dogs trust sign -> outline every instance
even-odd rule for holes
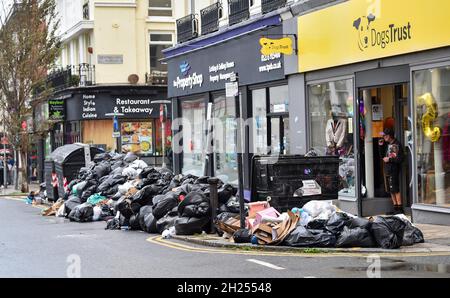
[[[279,53],[287,55],[292,55],[293,53],[293,43],[291,39],[290,38],[274,39],[265,38],[261,38],[260,40],[261,50],[261,54],[265,56],[268,56],[272,54],[277,54]]]
[[[417,0],[378,0],[375,6],[366,0],[350,0],[339,4],[298,17],[298,42],[299,52],[298,63],[300,72],[305,72],[376,59],[442,47],[450,46],[450,0],[435,0],[431,1]]]

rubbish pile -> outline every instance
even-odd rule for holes
[[[135,155],[131,153],[125,154],[105,153],[96,155],[93,162],[87,167],[80,169],[76,179],[68,184],[64,197],[60,199],[49,208],[43,211],[42,215],[47,216],[55,215],[68,218],[75,222],[89,222],[103,220],[107,222],[106,229],[119,229],[142,230],[149,233],[159,233],[168,236],[175,234],[180,235],[190,235],[210,231],[211,222],[210,191],[209,177],[198,177],[191,175],[175,175],[168,169],[150,167]],[[218,189],[219,209],[220,216],[233,217],[239,214],[239,202],[236,196],[237,192],[236,188],[219,180],[217,185]]]
[[[58,200],[53,206],[43,211],[42,215],[48,216],[52,215],[66,217],[75,222],[106,221],[106,229],[141,230],[150,233],[158,233],[166,237],[174,235],[193,235],[211,231],[212,220],[219,235],[235,243],[249,243],[261,245],[279,245],[297,247],[376,247],[392,249],[424,242],[423,234],[403,215],[370,219],[362,218],[341,211],[329,201],[310,201],[301,208],[295,208],[283,213],[270,206],[270,202],[264,201],[245,204],[246,221],[244,230],[240,225],[240,207],[236,188],[217,179],[218,183],[218,209],[216,218],[211,218],[212,214],[210,199],[210,177],[198,177],[191,175],[174,175],[169,169],[149,167],[146,163],[133,154],[102,153],[97,155],[88,167],[81,168],[76,179],[70,182],[63,198]]]
[[[423,233],[416,227],[403,215],[398,215],[387,217],[379,216],[373,219],[360,218],[341,211],[329,201],[310,201],[304,205],[302,209],[294,208],[290,211],[280,214],[266,202],[249,203],[249,215],[246,221],[246,229],[240,229],[238,217],[219,220],[217,225],[225,237],[237,243],[250,243],[264,245],[279,245],[295,247],[313,247],[317,248],[330,247],[348,248],[353,247],[380,247],[386,249],[392,249],[424,242]]]

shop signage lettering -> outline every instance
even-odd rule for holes
[[[96,96],[94,95],[83,95],[82,119],[95,119],[98,117],[96,108],[96,104],[95,100]]]
[[[197,86],[201,87],[203,84],[203,75],[201,74],[197,75],[197,73],[192,73],[194,74],[187,76],[189,77],[183,78],[177,77],[173,82],[173,87],[178,89],[182,89],[184,90],[187,88],[193,89],[196,85]]]
[[[407,23],[407,25],[398,27],[394,24],[389,24],[388,29],[384,29],[380,30],[376,28],[375,29],[377,17],[371,13],[369,16],[360,17],[353,22],[353,26],[358,32],[358,46],[362,52],[370,46],[374,47],[378,46],[384,49],[391,43],[394,43],[412,39],[411,31],[412,27],[410,22]]]
[[[264,55],[268,55],[278,53],[282,53],[288,55],[292,55],[293,53],[293,48],[292,44],[293,44],[292,40],[288,37],[280,39],[275,39],[261,38],[260,41],[261,49],[261,53]]]
[[[235,68],[235,62],[233,61],[234,62],[229,62],[219,63],[208,67],[210,75],[209,77],[209,81],[212,83],[218,83],[222,81],[228,81],[234,74],[235,76],[235,72],[233,71],[227,73],[223,73],[215,74],[221,71],[226,71],[232,68]]]
[[[259,67],[259,72],[268,72],[282,68],[281,55],[281,53],[271,53],[273,54],[265,55],[261,55],[261,62],[270,62],[263,65]],[[276,63],[275,60],[279,60]]]
[[[48,101],[49,113],[49,119],[54,120],[64,120],[65,116],[65,100],[63,99],[53,99]]]

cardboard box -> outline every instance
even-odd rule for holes
[[[249,218],[255,218],[257,213],[257,212],[270,208],[270,206],[269,202],[265,201],[262,201],[258,202],[253,202],[248,204],[249,208]]]
[[[281,215],[280,214],[277,210],[272,207],[268,208],[258,212],[257,213],[255,219],[254,225],[257,225],[261,223],[263,218],[277,218]]]

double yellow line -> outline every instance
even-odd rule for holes
[[[213,248],[209,248],[185,245],[180,243],[164,239],[160,236],[154,236],[147,239],[148,242],[159,245],[178,250],[195,253],[227,254],[236,255],[270,256],[286,257],[287,256],[292,257],[315,258],[317,257],[322,258],[345,257],[355,257],[364,258],[374,254],[378,255],[381,257],[412,257],[435,256],[450,256],[450,252],[440,252],[418,253],[360,253],[354,252],[344,253],[340,252],[318,253],[285,252],[271,251],[262,251],[252,250],[246,251],[238,248],[234,249]],[[356,251],[359,249],[353,249]]]

